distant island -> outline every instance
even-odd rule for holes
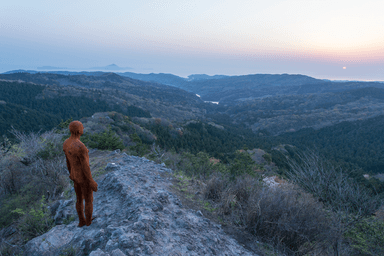
[[[130,67],[120,67],[115,64],[112,64],[107,66],[101,67],[93,67],[89,69],[94,70],[108,70],[112,71],[123,70],[134,69]]]

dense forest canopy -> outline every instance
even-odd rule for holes
[[[198,103],[189,93],[177,94],[182,90],[163,85],[139,81],[110,73],[85,74],[77,75],[16,73],[5,76],[9,79],[22,79],[40,84],[5,81],[0,81],[0,133],[9,135],[10,125],[21,131],[31,131],[48,130],[56,126],[61,120],[76,119],[92,115],[96,112],[115,111],[131,117],[151,117],[150,112],[169,120],[169,116],[174,116],[173,125],[167,126],[148,124],[144,125],[157,136],[157,144],[166,149],[181,152],[187,151],[195,154],[202,151],[226,163],[234,158],[234,152],[239,149],[261,148],[271,154],[274,162],[282,169],[286,168],[285,159],[281,152],[274,150],[280,145],[291,145],[301,150],[315,148],[324,156],[354,173],[354,177],[362,177],[363,173],[376,174],[384,172],[384,117],[381,113],[384,89],[367,86],[374,84],[346,83],[341,83],[342,90],[315,94],[313,91],[329,90],[329,83],[300,76],[290,76],[291,81],[288,87],[295,90],[294,82],[300,80],[303,88],[311,89],[309,94],[284,95],[244,101],[230,106]],[[208,85],[211,79],[217,86],[220,80],[227,81],[235,80],[253,82],[257,76],[215,78],[200,76],[194,81]],[[315,122],[327,122],[333,118],[340,121],[343,114],[348,122],[337,123],[323,127]],[[122,107],[121,100],[130,95],[136,95],[143,98],[129,98],[133,104]],[[285,76],[271,77],[266,76],[261,79],[274,79],[280,83],[278,88],[286,88],[281,84]],[[178,119],[179,115],[187,119],[196,119],[199,121],[187,122]],[[161,79],[177,79],[175,76],[162,74]],[[295,122],[301,124],[304,128],[290,129]],[[107,86],[107,91],[94,91],[101,86]],[[209,124],[212,120],[222,128]],[[65,87],[65,93],[55,93]],[[81,88],[81,93],[70,88]],[[153,74],[150,79],[160,78]],[[303,85],[309,81],[314,83],[310,85]],[[181,79],[187,83],[189,79]],[[257,121],[260,125],[255,129]]]
[[[60,123],[61,120],[65,120],[69,118],[78,119],[84,117],[93,115],[95,112],[116,111],[123,113],[129,116],[150,117],[149,113],[141,109],[134,106],[128,106],[127,110],[123,111],[119,106],[111,106],[104,101],[96,99],[92,99],[84,96],[67,96],[51,98],[42,96],[45,86],[28,83],[10,82],[0,81],[0,133],[9,135],[8,132],[11,126],[21,131],[37,131],[41,130],[45,131],[51,129]]]

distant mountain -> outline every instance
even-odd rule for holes
[[[306,84],[324,83],[325,81],[302,75],[291,75],[285,74],[279,75],[263,74],[259,74],[239,76],[233,76],[217,75],[211,76],[204,74],[196,74],[188,76],[188,79],[170,74],[153,74],[138,74],[130,72],[126,72],[124,73],[120,73],[120,75],[129,77],[140,80],[160,83],[177,87],[200,95],[203,100],[208,101],[231,102],[248,97],[262,97],[270,93],[259,93],[260,88],[269,88],[279,86],[283,87],[290,86],[296,86]]]
[[[232,105],[251,100],[280,95],[291,95],[317,93],[334,92],[339,92],[354,89],[370,87],[384,88],[383,83],[373,82],[349,82],[341,83],[327,82],[307,76],[301,75],[293,75],[283,74],[279,75],[261,74],[255,74],[256,75],[232,76],[219,79],[215,79],[191,81],[183,84],[180,88],[193,92],[200,95],[202,100],[207,101],[215,101],[222,105],[225,104]]]
[[[107,66],[101,67],[94,67],[89,69],[94,70],[106,70],[111,71],[128,70],[133,68],[129,67],[120,67],[115,64],[112,64]]]
[[[355,82],[351,81],[347,82],[337,82],[318,79],[303,75],[275,74],[259,74],[236,76],[231,76],[217,75],[211,76],[204,74],[194,74],[184,78],[171,74],[159,73],[141,74],[130,72],[115,72],[120,76],[120,80],[124,77],[148,82],[161,84],[176,87],[199,95],[203,101],[217,102],[221,105],[231,105],[242,104],[243,102],[270,97],[284,95],[295,95],[344,91],[361,88],[371,87],[384,88],[384,84],[380,82]],[[92,72],[52,71],[48,71],[44,73],[67,75],[81,75],[98,77],[107,74],[112,75],[112,73],[98,71]],[[3,74],[11,74],[25,72],[32,74],[38,73],[38,71],[24,70],[14,70]],[[111,68],[118,67],[112,63]],[[48,81],[41,80],[42,84]]]

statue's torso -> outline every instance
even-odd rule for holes
[[[85,162],[83,164],[89,165],[89,159],[88,152],[89,152],[85,145],[79,140],[77,139],[72,139],[70,138],[65,141],[63,145],[63,149],[68,160],[70,164],[70,179],[77,183],[82,184],[86,181],[83,171],[82,161],[81,163],[80,159],[81,159]]]

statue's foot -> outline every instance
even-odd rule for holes
[[[90,226],[93,220],[97,218],[97,216],[92,217],[92,220],[89,222],[86,221],[86,225],[89,226]]]
[[[83,221],[79,221],[78,227],[82,227],[82,226],[86,225],[86,223],[84,219]]]

